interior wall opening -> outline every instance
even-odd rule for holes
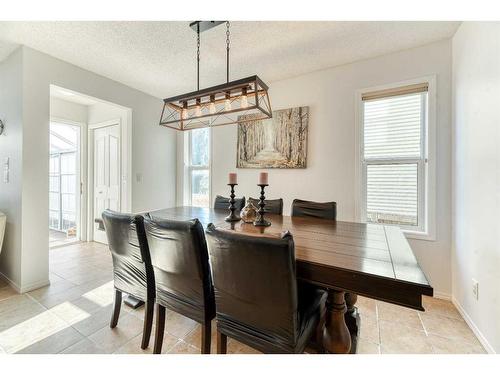
[[[80,127],[62,122],[51,121],[50,128],[49,185],[49,247],[56,247],[81,240],[80,199],[81,188],[80,165],[81,156],[80,135]]]

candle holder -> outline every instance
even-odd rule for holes
[[[260,200],[258,205],[259,207],[258,213],[256,221],[254,221],[254,226],[261,226],[266,227],[271,225],[271,222],[264,219],[265,209],[264,210],[265,205],[265,187],[269,185],[267,184],[258,184],[259,187],[260,185],[261,191]]]
[[[227,185],[231,186],[231,191],[229,203],[229,207],[230,213],[225,219],[226,222],[233,222],[240,221],[241,219],[239,215],[235,214],[236,209],[235,204],[236,203],[234,191],[234,186],[238,184],[229,184]]]

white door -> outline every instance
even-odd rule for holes
[[[102,218],[102,212],[106,209],[110,209],[116,211],[120,211],[120,183],[121,179],[120,142],[120,129],[119,125],[113,125],[100,128],[94,129],[94,214],[94,218]],[[104,231],[98,229],[98,224],[94,223],[94,241],[107,243],[107,239]]]

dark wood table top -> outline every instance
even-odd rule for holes
[[[263,236],[280,236],[283,231],[291,231],[295,242],[298,277],[327,287],[332,287],[413,308],[422,310],[421,295],[433,295],[433,290],[417,262],[408,242],[399,228],[393,226],[328,220],[314,218],[265,215],[273,224],[268,227],[256,227],[242,222],[230,223],[223,221],[229,211],[192,207],[175,207],[151,212],[153,216],[169,219],[186,220],[197,218],[205,227],[210,223],[222,228],[230,229],[250,235]]]

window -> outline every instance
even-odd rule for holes
[[[55,230],[67,232],[67,231],[76,229],[76,222],[77,204],[79,185],[77,182],[77,150],[78,128],[68,125],[55,122],[50,122],[50,148],[49,171],[49,228]]]
[[[190,199],[190,203],[192,206],[203,207],[209,207],[210,203],[210,129],[208,128],[189,130],[189,163],[188,167],[189,173]]]
[[[362,220],[372,223],[391,224],[399,225],[403,229],[420,233],[428,233],[428,211],[426,206],[428,166],[427,151],[428,107],[428,83],[423,83],[365,93],[361,97],[361,143],[360,152],[361,168]]]

